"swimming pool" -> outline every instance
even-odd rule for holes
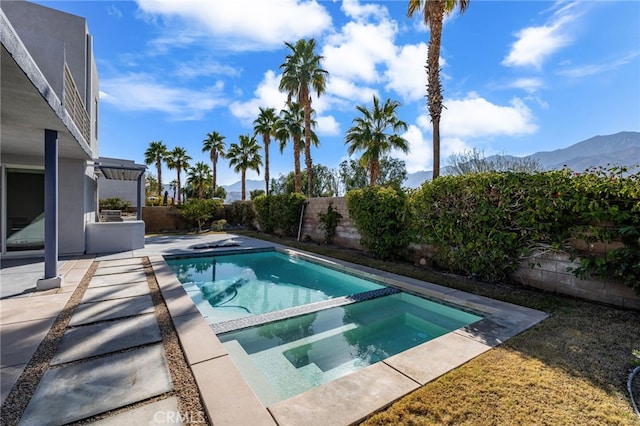
[[[276,251],[258,251],[202,257],[165,259],[188,294],[212,328],[256,395],[266,407],[332,381],[482,319],[480,315],[410,294],[369,279],[327,267],[298,255],[292,256]]]
[[[483,317],[406,293],[401,293],[334,308],[219,335],[221,341],[262,403],[268,406],[339,378],[457,329],[482,319]]]
[[[240,254],[230,254],[215,256],[167,259],[167,263],[176,275],[186,291],[207,321],[212,324],[319,302],[335,298],[385,288],[381,284],[319,265],[303,259],[274,251],[265,251]]]

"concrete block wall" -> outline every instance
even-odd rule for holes
[[[145,224],[145,231],[148,233],[168,231],[175,231],[185,229],[185,224],[176,207],[174,206],[144,206],[142,209],[142,219]]]
[[[539,252],[524,260],[516,271],[512,274],[511,278],[520,283],[552,292],[575,296],[581,298],[633,309],[640,310],[640,298],[633,289],[621,283],[599,278],[580,279],[566,269],[579,267],[579,262],[570,260],[568,254]],[[530,264],[536,265],[532,268]]]
[[[321,198],[309,198],[304,212],[301,236],[302,239],[310,239],[320,242],[324,242],[324,232],[320,224],[318,213],[326,213],[330,202],[333,208],[339,212],[342,216],[336,229],[336,234],[333,240],[334,244],[344,247],[362,250],[364,249],[360,243],[361,236],[356,228],[354,223],[350,218],[347,209],[345,197],[325,197]]]

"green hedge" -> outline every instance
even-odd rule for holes
[[[581,266],[572,272],[579,276],[600,275],[620,280],[640,289],[640,177],[626,169],[615,168],[605,169],[600,168],[576,174],[569,170],[551,171],[533,174],[519,173],[482,173],[452,177],[445,176],[425,184],[412,195],[414,226],[421,241],[434,245],[437,250],[436,261],[438,265],[456,272],[492,281],[503,280],[533,250],[541,247],[568,251],[573,255],[581,258]],[[566,244],[570,238],[609,242],[622,241],[626,246],[601,257],[578,252]],[[603,222],[610,226],[602,227]]]
[[[348,211],[361,235],[361,244],[380,258],[384,259],[401,258],[410,240],[410,212],[408,196],[401,190],[390,186],[386,187],[375,186],[349,191],[346,197]]]
[[[251,201],[235,201],[230,204],[232,205],[225,206],[225,218],[228,224],[232,226],[240,226],[248,228],[253,228],[256,215],[253,202]]]
[[[253,200],[257,216],[258,223],[262,232],[293,237],[297,236],[299,225],[302,205],[307,201],[304,195],[296,193],[288,193],[290,194],[266,195],[260,195]]]

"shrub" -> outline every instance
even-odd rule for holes
[[[458,273],[475,276],[488,281],[496,281],[506,278],[532,250],[542,247],[568,251],[581,259],[581,265],[572,272],[582,278],[592,275],[614,278],[640,289],[640,190],[639,174],[630,174],[627,168],[591,169],[583,173],[572,173],[569,169],[531,174],[508,172],[497,172],[458,176],[445,176],[425,184],[413,195],[414,225],[422,241],[435,245],[437,253],[434,259],[438,265]],[[621,241],[625,246],[600,257],[570,248],[566,243],[573,238],[593,242]],[[601,223],[611,224],[602,228]]]
[[[202,225],[209,220],[222,217],[224,211],[221,200],[203,199],[190,199],[178,207],[178,210],[181,216],[186,220],[192,223],[197,223],[198,228],[198,232],[202,232]]]
[[[99,199],[99,204],[100,210],[120,210],[125,211],[131,206],[131,202],[127,200],[124,200],[120,198],[116,197],[116,198]]]
[[[336,233],[336,229],[339,222],[342,216],[338,211],[334,209],[331,202],[330,202],[327,208],[327,213],[318,213],[318,219],[319,219],[321,228],[324,230],[324,243],[329,244],[331,243]]]
[[[297,235],[299,224],[302,205],[306,202],[306,197],[298,193],[287,193],[289,194],[265,195],[259,195],[254,201],[258,222],[262,231],[266,233],[282,235],[294,237]]]
[[[409,198],[402,190],[391,187],[374,186],[347,192],[346,198],[349,215],[354,221],[356,227],[362,235],[361,244],[381,259],[399,258],[410,241],[410,228]]]
[[[255,216],[254,203],[251,201],[235,201],[225,208],[226,222],[233,226],[242,226],[248,228],[253,227],[254,222],[256,215]]]

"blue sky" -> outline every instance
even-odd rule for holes
[[[181,145],[195,161],[210,161],[201,151],[202,141],[214,129],[226,137],[227,144],[237,141],[240,134],[251,133],[260,106],[282,109],[287,95],[279,92],[280,67],[288,51],[282,42],[315,37],[323,68],[329,72],[326,94],[313,99],[321,146],[312,150],[312,161],[334,168],[347,157],[344,135],[357,115],[356,105],[371,106],[374,93],[383,101],[388,98],[400,101],[399,116],[410,125],[404,137],[410,142],[410,155],[393,155],[406,161],[408,172],[432,169],[431,124],[425,104],[426,84],[425,66],[429,33],[418,18],[406,18],[407,1],[361,1],[237,0],[161,1],[141,0],[135,1],[37,1],[43,5],[85,17],[93,37],[100,81],[100,156],[134,159],[141,164],[150,141],[161,140],[170,148]],[[492,1],[472,0],[464,16],[455,13],[445,21],[440,62],[445,104],[441,124],[441,165],[446,166],[449,154],[475,148],[489,154],[523,155],[562,148],[593,136],[626,131],[640,131],[640,1]],[[270,171],[272,178],[293,170],[293,153],[287,148],[282,155],[272,143]],[[240,180],[223,159],[218,165],[218,184],[230,184]],[[164,184],[176,177],[174,171],[163,170]],[[248,179],[263,179],[262,175],[249,172]]]

